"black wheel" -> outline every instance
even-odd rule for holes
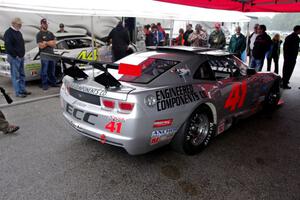
[[[281,96],[280,91],[280,84],[276,82],[275,83],[271,88],[266,97],[264,103],[265,108],[269,110],[273,110],[277,108],[278,104],[279,101]]]
[[[190,155],[193,155],[201,151],[208,145],[214,134],[214,130],[215,130],[211,113],[207,107],[201,107],[197,109],[183,125],[174,137],[171,143],[172,147],[177,151]]]
[[[56,79],[56,83],[62,83],[62,82],[64,75],[64,73],[61,65],[58,61],[58,63],[56,63],[55,74]]]

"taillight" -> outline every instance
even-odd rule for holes
[[[102,97],[101,100],[102,104],[101,102],[102,107],[104,110],[108,110],[110,111],[114,110],[121,113],[126,113],[126,114],[130,113],[133,109],[134,107],[134,103],[125,102],[112,99],[107,99]]]
[[[105,109],[114,109],[115,107],[115,101],[113,100],[106,99],[102,99],[102,105],[103,105]]]
[[[127,112],[131,112],[132,111],[134,107],[134,103],[123,102],[119,102],[119,111],[123,112],[123,111]]]
[[[161,119],[163,120],[158,120],[154,121],[153,127],[156,128],[161,127],[168,126],[172,125],[173,119]]]

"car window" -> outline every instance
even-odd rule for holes
[[[59,49],[68,49],[68,44],[67,46],[66,41],[60,41],[56,44],[56,48]]]
[[[69,40],[65,40],[68,47],[68,49],[72,49],[83,48],[91,47],[92,45],[91,40],[87,39],[67,39]]]
[[[216,56],[210,56],[208,62],[215,75],[216,79],[223,79],[231,77],[238,77],[244,75],[242,72],[244,72],[244,70],[240,70],[245,66],[242,66],[242,62],[237,59],[236,57],[232,56],[226,56],[222,57]]]
[[[139,64],[142,68],[142,72],[141,76],[138,76],[124,75],[119,79],[120,81],[129,82],[146,84],[152,81],[171,68],[179,63],[179,61],[169,60],[160,59],[154,58],[148,58]]]
[[[208,60],[207,60],[203,62],[196,71],[194,75],[194,79],[205,80],[216,80],[216,79],[212,70],[210,64]]]

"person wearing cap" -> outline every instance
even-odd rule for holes
[[[209,39],[209,43],[211,48],[222,49],[225,47],[226,41],[225,36],[222,30],[221,29],[221,24],[219,23],[215,23],[215,30],[210,34]]]
[[[184,46],[190,46],[191,44],[188,39],[191,33],[193,33],[192,26],[192,24],[188,24],[186,27],[186,32],[185,30],[183,38],[184,40]]]
[[[234,53],[240,60],[241,58],[241,56],[244,51],[246,47],[246,40],[245,36],[241,33],[241,29],[240,26],[237,26],[236,29],[236,34],[232,35],[231,39],[230,40],[228,50],[230,53]]]
[[[36,40],[38,44],[40,54],[41,62],[41,74],[42,86],[43,90],[48,90],[48,86],[57,87],[55,73],[55,61],[49,59],[43,55],[43,53],[47,53],[54,54],[54,48],[56,45],[56,40],[54,35],[52,32],[48,31],[48,23],[46,19],[45,18],[40,21],[41,27],[39,32],[38,32],[36,36]]]
[[[58,29],[57,33],[66,33],[68,32],[64,29],[64,25],[65,24],[61,23],[59,25],[59,31]]]
[[[23,98],[32,93],[26,90],[25,83],[24,63],[25,47],[25,43],[22,34],[20,30],[22,26],[22,22],[20,18],[14,18],[11,23],[11,27],[7,29],[4,35],[5,48],[6,50],[8,62],[10,63],[11,73],[11,78],[12,82],[15,92],[16,97],[20,97]]]

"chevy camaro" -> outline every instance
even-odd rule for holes
[[[228,129],[236,119],[245,117],[255,113],[262,108],[274,109],[277,105],[280,98],[280,78],[277,74],[260,72],[248,68],[244,63],[234,56],[224,51],[205,48],[183,47],[156,47],[144,52],[135,53],[124,58],[113,64],[108,64],[97,62],[91,62],[86,64],[93,66],[93,70],[83,72],[75,66],[82,61],[78,60],[69,60],[65,58],[59,58],[74,65],[66,73],[60,92],[61,103],[63,115],[68,123],[80,134],[104,143],[124,148],[131,155],[143,154],[168,144],[180,152],[188,154],[196,154],[206,147],[214,137]]]
[[[54,50],[55,54],[63,55],[64,56],[69,57],[91,61],[94,60],[102,61],[111,62],[112,59],[111,46],[107,46],[106,43],[100,40],[95,40],[94,52],[92,46],[92,37],[81,34],[67,33],[54,33],[57,41],[56,47]],[[41,64],[39,55],[39,51],[38,47],[36,47],[25,53],[24,60],[24,69],[25,73],[26,81],[40,79],[40,74]],[[0,54],[0,76],[10,77],[10,65],[7,60],[7,54]],[[59,83],[64,76],[62,67],[60,62],[56,62],[56,76]],[[136,51],[135,46],[131,43],[129,47],[132,53]]]

